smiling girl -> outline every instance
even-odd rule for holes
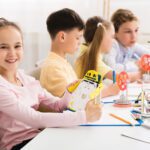
[[[34,79],[18,69],[18,66],[23,56],[23,44],[22,33],[19,27],[15,23],[5,20],[7,19],[0,18],[0,150],[19,150],[27,143],[37,135],[43,128],[50,127],[64,127],[77,125],[91,121],[99,119],[101,113],[100,110],[100,105],[96,105],[93,101],[89,101],[86,106],[85,111],[71,112],[62,112],[67,108],[70,98],[71,94],[66,90],[64,94],[61,98],[55,97],[40,86],[39,82]],[[41,103],[46,107],[50,109],[54,110],[55,113],[45,113],[37,111]]]

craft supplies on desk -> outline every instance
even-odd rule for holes
[[[113,104],[111,103],[106,103],[108,104],[104,104],[102,111],[102,115],[100,119],[98,121],[91,123],[89,123],[81,126],[131,126],[133,125],[138,126],[142,125],[140,124],[142,123],[134,119],[131,115],[131,108],[123,108],[113,107]],[[124,121],[115,118],[111,116],[110,117],[110,113],[112,113],[119,117],[125,119],[123,120],[128,120],[131,124],[123,122]]]

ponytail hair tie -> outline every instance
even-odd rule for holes
[[[97,27],[102,26],[104,25],[100,22],[97,24]]]

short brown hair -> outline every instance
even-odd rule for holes
[[[138,19],[130,10],[126,9],[118,9],[118,10],[114,12],[111,18],[111,20],[114,26],[115,30],[115,32],[118,32],[120,26],[124,23],[132,21],[138,21]]]

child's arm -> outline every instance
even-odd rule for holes
[[[15,94],[4,88],[0,88],[0,110],[3,114],[7,114],[9,116],[13,119],[13,118],[28,125],[36,128],[55,127],[61,127],[77,125],[81,124],[86,123],[86,116],[85,111],[76,112],[72,113],[73,112],[55,113],[43,113],[39,112],[27,105],[21,102],[21,99],[18,100]]]
[[[105,78],[112,80],[113,80],[113,71],[111,69],[105,76]]]
[[[89,101],[86,105],[85,111],[86,115],[86,120],[87,122],[91,122],[95,121],[99,119],[101,115],[101,105],[97,104],[96,105],[94,100],[89,100]],[[53,108],[54,107],[59,109],[57,110],[64,110],[62,109],[67,108],[68,104],[71,99],[71,93],[69,93],[68,90],[71,90],[70,92],[75,89],[72,88],[76,88],[76,86],[80,81],[77,82],[76,80],[74,83],[70,84],[67,89],[68,89],[67,91],[66,89],[64,96],[61,98],[58,99],[60,100],[53,103],[50,103],[49,105],[50,100],[49,103],[47,100],[47,105],[48,105]],[[71,86],[73,87],[69,88]],[[48,94],[49,96],[49,93]]]
[[[138,81],[138,80],[142,78],[143,71],[142,73],[141,69],[140,71],[134,72],[128,72],[129,81],[132,82]],[[106,74],[105,78],[107,78],[113,80],[113,78],[112,71],[110,71]],[[118,76],[118,74],[115,75]]]
[[[39,96],[40,103],[40,107],[41,106],[47,110],[56,112],[61,112],[65,109],[66,109],[69,103],[69,101],[71,98],[71,93],[67,92],[69,91],[67,89],[64,94],[61,98],[53,96],[53,95],[48,92],[44,89],[42,89],[42,91]]]
[[[140,72],[130,72],[128,73],[129,79],[130,82],[134,82],[137,81],[142,78],[142,72],[138,71]]]
[[[113,48],[112,48],[109,53],[105,54],[103,59],[106,64],[107,65],[113,69],[114,70],[119,71],[124,69],[124,65],[120,63],[117,63],[116,59],[118,51],[117,49]]]
[[[40,88],[39,101],[40,99],[40,107],[41,105],[43,109],[47,111],[56,112],[61,112],[68,107],[69,102],[71,99],[71,94],[75,89],[80,82],[80,80],[75,80],[75,81],[67,86],[65,91],[62,97],[61,98],[53,96],[52,94],[48,92],[40,86],[40,84],[38,85]]]
[[[116,84],[113,84],[109,85],[109,86],[104,88],[103,90],[102,88],[101,95],[102,98],[105,97],[111,96],[119,94],[120,91],[118,85]]]
[[[145,54],[150,54],[150,49],[145,47],[146,46],[144,46],[140,44],[136,43],[134,48],[135,50],[136,55],[138,55],[140,57]]]

